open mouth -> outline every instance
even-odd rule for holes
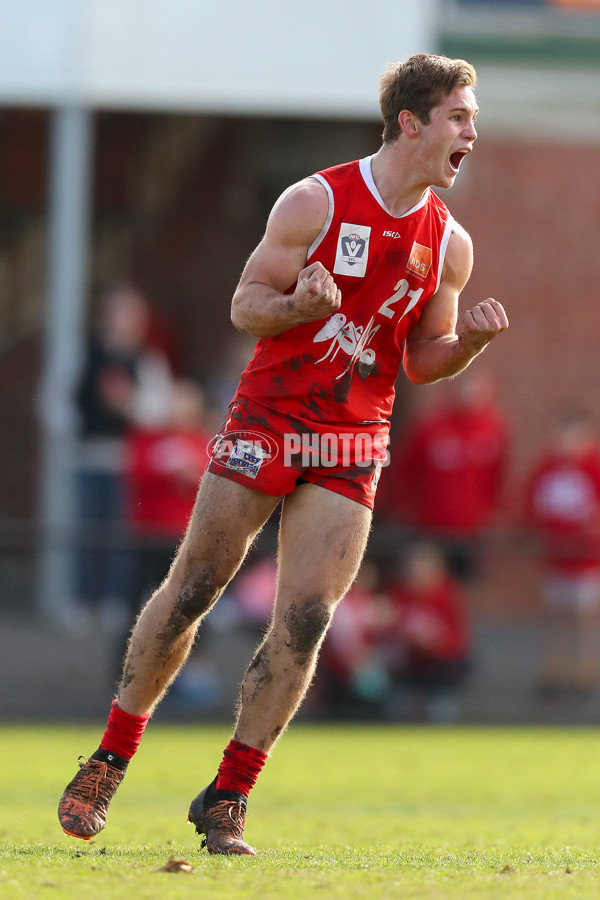
[[[470,151],[466,150],[460,150],[462,151],[457,151],[451,154],[449,158],[450,165],[454,172],[458,172],[461,163],[464,158]]]

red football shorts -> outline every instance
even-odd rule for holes
[[[360,503],[372,509],[381,467],[387,463],[388,424],[367,424],[364,428],[328,425],[292,417],[239,397],[233,403],[222,431],[212,442],[208,472],[230,479],[267,495],[282,496],[293,492],[297,485],[305,482],[317,485]]]

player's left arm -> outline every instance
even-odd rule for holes
[[[403,362],[404,369],[410,380],[419,384],[431,383],[446,377],[452,377],[467,367],[494,337],[508,328],[508,320],[503,306],[496,300],[489,298],[466,310],[459,320],[458,309],[459,297],[470,276],[473,262],[472,242],[466,231],[455,222],[448,245],[440,284],[436,293],[424,307],[421,317],[406,339]]]

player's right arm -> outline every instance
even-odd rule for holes
[[[233,296],[231,314],[232,322],[238,330],[257,337],[274,336],[300,324],[325,318],[338,310],[341,304],[341,294],[330,273],[317,261],[307,267],[307,254],[309,248],[322,229],[328,214],[328,195],[323,185],[315,179],[309,177],[287,189],[278,200],[271,211],[264,236],[248,260]],[[285,292],[295,285],[293,293]]]

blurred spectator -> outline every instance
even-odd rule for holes
[[[236,612],[235,618],[237,622],[250,630],[261,633],[269,622],[273,608],[273,600],[276,594],[277,578],[277,569],[275,556],[265,556],[255,560],[245,567],[241,571],[234,579],[227,591],[227,598],[235,604]],[[219,616],[219,609],[214,610]]]
[[[103,297],[96,326],[89,338],[83,369],[76,395],[80,426],[80,449],[77,476],[77,494],[81,544],[77,556],[75,597],[88,610],[96,610],[107,623],[124,615],[123,601],[128,592],[129,556],[122,534],[125,510],[123,438],[126,430],[133,423],[149,425],[164,421],[168,407],[171,385],[170,370],[165,357],[146,342],[151,317],[148,304],[138,291],[130,286],[120,286]]]
[[[181,379],[173,382],[168,421],[161,427],[132,427],[127,432],[125,450],[129,514],[128,519],[136,546],[132,597],[134,612],[162,581],[189,521],[200,480],[208,460],[208,445],[212,435],[204,428],[204,394],[195,382]]]
[[[420,542],[406,547],[399,576],[387,585],[386,591],[394,611],[394,623],[380,641],[380,652],[385,660],[392,686],[386,704],[388,717],[404,720],[445,723],[456,720],[459,713],[461,691],[470,667],[469,650],[470,641],[466,600],[462,586],[449,574],[442,552],[432,543]]]
[[[420,542],[406,546],[396,575],[381,589],[379,569],[371,558],[365,560],[356,582],[338,608],[323,647],[316,684],[316,699],[330,716],[346,718],[365,717],[420,722],[447,722],[455,720],[459,712],[461,690],[469,668],[469,636],[466,602],[462,587],[448,573],[443,554],[435,544]]]
[[[541,545],[542,589],[545,631],[545,648],[540,687],[546,693],[566,690],[589,691],[597,686],[599,675],[598,645],[600,608],[600,448],[593,432],[589,415],[581,409],[567,408],[558,415],[551,444],[531,473],[526,490],[527,519],[539,537]]]
[[[379,592],[380,572],[375,560],[367,554],[355,582],[336,610],[322,649],[315,687],[310,699],[313,706],[319,706],[330,718],[355,718],[366,714],[381,718],[383,706],[390,684],[384,660],[380,658],[378,644],[382,635],[387,635],[395,617],[387,598]]]
[[[444,396],[443,403],[414,422],[403,440],[392,446],[390,466],[383,468],[378,493],[378,512],[394,521],[402,521],[422,536],[439,542],[444,548],[453,574],[466,581],[476,573],[480,563],[483,536],[493,521],[498,510],[507,467],[510,434],[506,418],[497,406],[493,380],[485,370],[467,371],[443,386]]]
[[[206,382],[207,397],[216,417],[214,431],[218,429],[227,412],[231,399],[234,395],[242,373],[245,369],[253,355],[256,343],[256,338],[246,334],[234,333],[220,350],[219,365],[213,368]]]

